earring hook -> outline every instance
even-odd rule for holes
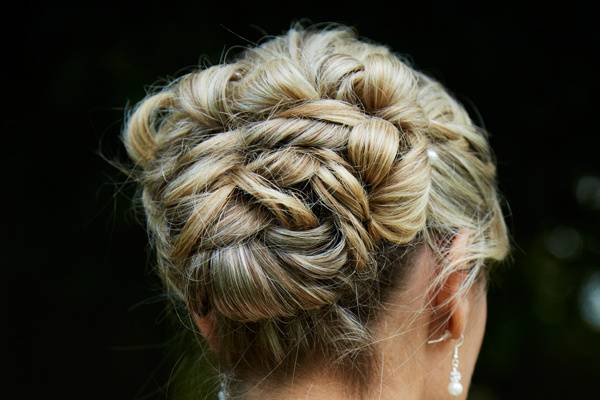
[[[458,348],[464,343],[464,335],[462,332],[461,335],[457,344],[456,345],[457,349]]]
[[[443,341],[449,338],[451,334],[451,333],[447,328],[444,333],[440,338],[436,339],[429,340],[427,343],[430,344],[438,343]]]
[[[446,329],[443,335],[440,337],[436,339],[429,340],[427,343],[429,344],[433,344],[441,342],[447,339],[451,336],[451,332],[447,329]],[[462,332],[461,335],[457,343],[456,342],[456,347],[458,348],[463,345],[464,341],[464,335]]]

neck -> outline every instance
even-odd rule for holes
[[[397,341],[392,338],[379,342],[381,367],[375,374],[373,382],[364,396],[348,393],[348,385],[331,374],[331,370],[322,365],[302,374],[295,374],[293,379],[283,384],[273,384],[266,381],[261,383],[248,384],[243,391],[241,398],[245,400],[279,399],[292,400],[368,400],[372,399],[383,400],[394,400],[400,398],[408,400],[417,400],[425,398],[425,373],[418,358],[418,347],[410,349],[409,346],[399,348]]]
[[[422,399],[422,380],[412,380],[405,376],[396,376],[391,379],[386,377],[387,373],[380,381],[379,384],[374,386],[364,397],[360,398],[356,395],[349,394],[345,389],[345,385],[341,382],[328,379],[327,373],[326,369],[320,371],[320,376],[316,376],[309,381],[296,381],[287,385],[274,387],[260,386],[254,386],[247,390],[242,398],[245,400],[280,399],[291,400],[364,400],[369,399],[388,400],[394,400],[400,398],[408,400],[415,400]]]

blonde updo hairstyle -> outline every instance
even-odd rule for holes
[[[490,262],[502,260],[510,248],[496,185],[496,168],[485,130],[474,124],[465,109],[439,82],[412,67],[410,62],[383,45],[359,38],[354,28],[338,24],[304,27],[296,21],[286,33],[243,51],[233,61],[194,70],[150,93],[127,113],[123,133],[124,144],[135,165],[131,170],[140,187],[150,237],[157,256],[157,268],[169,294],[187,310],[214,318],[218,342],[216,356],[220,367],[230,379],[229,390],[234,397],[265,376],[275,382],[323,362],[359,393],[367,388],[380,365],[373,347],[372,326],[382,314],[383,303],[393,290],[400,290],[414,250],[425,244],[433,251],[442,266],[430,284],[433,293],[456,268],[468,268],[469,274],[458,295],[465,292],[489,267]],[[459,259],[448,258],[448,244],[461,227],[469,231],[469,250]]]

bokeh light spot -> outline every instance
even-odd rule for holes
[[[600,272],[594,272],[584,283],[581,289],[580,296],[580,303],[582,318],[596,329],[600,331]]]
[[[581,250],[582,244],[582,238],[580,233],[576,229],[569,227],[559,226],[548,232],[545,238],[545,244],[548,251],[557,258],[564,259],[573,257]]]
[[[600,178],[596,176],[583,176],[578,179],[575,190],[577,199],[580,204],[589,207],[593,209],[600,209]]]

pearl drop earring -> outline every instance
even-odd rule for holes
[[[459,340],[455,345],[452,360],[452,369],[450,373],[450,382],[447,389],[450,395],[456,397],[461,395],[463,391],[463,386],[460,381],[462,376],[458,369],[459,365],[459,356],[458,351],[459,347],[463,345],[464,340],[464,336],[462,333]],[[442,342],[447,339],[451,336],[451,332],[447,329],[441,338],[430,340],[426,343],[431,344]]]
[[[452,369],[450,373],[450,382],[448,386],[448,390],[449,394],[456,397],[461,395],[463,391],[463,386],[460,382],[461,378],[461,374],[458,369],[459,365],[459,356],[458,351],[459,347],[463,344],[464,340],[464,336],[462,333],[458,343],[455,345],[452,360]]]

